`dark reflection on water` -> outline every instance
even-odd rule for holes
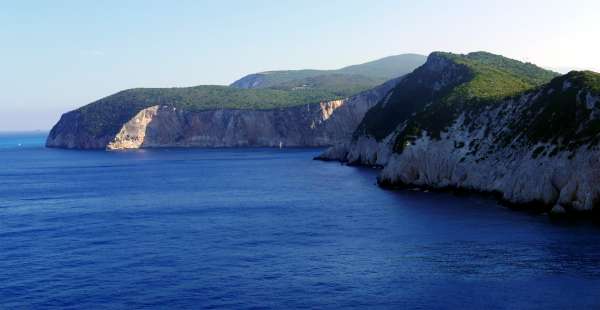
[[[586,222],[553,221],[544,216],[512,211],[487,198],[436,193],[384,191],[375,186],[375,171],[310,160],[319,150],[306,149],[180,150],[176,149],[121,152],[82,152],[44,149],[39,146],[43,137],[30,138],[30,147],[12,146],[21,136],[0,136],[0,224],[0,308],[141,308],[149,306],[175,308],[291,308],[493,308],[500,309],[537,308],[541,309],[592,308],[600,307],[600,228]]]

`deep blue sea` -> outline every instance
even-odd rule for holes
[[[125,309],[148,308],[188,309],[209,308],[244,309],[252,308],[481,309],[539,309],[600,308],[600,228],[590,223],[555,221],[545,216],[510,210],[485,197],[406,191],[386,191],[375,186],[376,171],[311,160],[320,149],[169,149],[116,152],[45,149],[43,133],[0,134],[0,309]]]

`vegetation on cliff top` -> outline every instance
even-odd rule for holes
[[[592,71],[573,71],[564,76],[572,83],[576,86],[582,88],[580,89],[588,90],[595,94],[600,95],[600,74]]]
[[[523,111],[522,115],[511,124],[510,129],[502,138],[502,144],[507,144],[521,134],[525,134],[528,143],[533,145],[539,142],[554,144],[556,149],[546,151],[555,153],[562,150],[574,150],[582,145],[591,143],[597,145],[600,138],[600,119],[598,114],[600,110],[600,74],[589,71],[573,71],[565,75],[556,78],[539,90],[539,95],[535,97],[529,107]]]
[[[126,90],[101,99],[77,110],[81,115],[81,120],[87,132],[95,136],[113,132],[141,110],[154,105],[169,105],[190,111],[196,111],[212,109],[272,109],[338,99],[348,96],[351,92],[365,90],[360,87],[349,89],[333,89],[319,88],[286,90],[280,89],[241,89],[224,86],[195,86],[197,87],[174,88],[142,88]]]
[[[363,132],[380,139],[384,137],[403,124],[394,142],[394,150],[398,152],[425,132],[434,139],[439,139],[442,132],[450,126],[461,113],[465,113],[465,125],[470,126],[489,126],[494,124],[474,124],[472,120],[486,107],[498,105],[510,105],[510,98],[522,98],[527,101],[526,107],[517,115],[512,115],[508,126],[492,137],[496,147],[503,148],[515,143],[531,146],[541,143],[551,145],[536,147],[533,156],[552,156],[561,151],[573,151],[582,146],[592,146],[600,144],[600,74],[589,71],[578,72],[574,71],[562,76],[527,63],[523,63],[500,56],[482,52],[459,55],[445,53],[433,53],[431,66],[433,68],[443,62],[444,68],[439,71],[420,68],[406,78],[385,101],[381,102],[367,114],[361,125]]]
[[[400,147],[426,130],[432,137],[437,138],[442,130],[449,126],[458,114],[465,109],[496,101],[510,96],[514,96],[547,82],[558,74],[528,63],[524,63],[501,56],[485,52],[479,52],[463,55],[440,52],[430,54],[428,63],[407,76],[402,82],[398,84],[387,99],[379,103],[367,113],[354,137],[365,134],[381,140],[406,121],[406,126],[396,142]]]
[[[462,103],[471,101],[475,101],[479,102],[497,100],[510,96],[519,94],[529,89],[546,83],[559,74],[541,68],[529,63],[524,63],[498,55],[485,52],[476,52],[465,55],[461,55],[446,53],[442,54],[457,64],[465,65],[473,74],[473,78],[469,81],[459,86],[452,90],[448,97],[443,99],[451,103]]]
[[[291,81],[278,84],[266,89],[289,90],[287,91],[300,90],[319,90],[327,92],[340,97],[347,97],[372,88],[387,81],[387,79],[367,77],[360,75],[328,74],[326,75],[320,75],[298,80]]]

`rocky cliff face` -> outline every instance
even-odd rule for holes
[[[324,160],[339,160],[353,164],[373,166],[382,166],[386,164],[393,148],[393,136],[389,134],[401,126],[425,106],[432,103],[434,97],[446,96],[449,90],[466,81],[471,75],[465,67],[455,63],[446,58],[433,54],[428,59],[427,63],[402,80],[375,106],[368,111],[350,140],[335,145],[316,158]],[[394,105],[395,100],[402,103]]]
[[[99,135],[92,134],[85,130],[82,130],[83,125],[86,121],[82,116],[81,112],[76,110],[63,114],[57,124],[53,127],[48,136],[46,142],[47,147],[55,148],[78,149],[104,149],[115,136],[109,133],[103,133]]]
[[[424,120],[446,121],[435,114],[447,111],[437,106],[440,102],[428,101],[421,107],[398,114],[393,128],[384,138],[377,138],[377,130],[367,129],[358,130],[353,139],[330,148],[320,155],[319,159],[336,160],[357,164],[383,167],[378,179],[379,185],[392,187],[457,188],[481,192],[497,193],[506,201],[517,204],[535,205],[538,209],[555,212],[573,212],[597,210],[600,206],[600,92],[594,82],[600,81],[600,75],[589,72],[575,72],[556,78],[549,83],[518,95],[473,106],[464,106],[449,117],[448,125],[436,133],[436,123]],[[400,85],[390,93],[408,91]],[[447,72],[448,63],[437,68]],[[376,106],[389,104],[385,100]],[[413,126],[418,121],[419,127]],[[431,64],[437,66],[439,62]]]
[[[84,127],[77,111],[66,113],[51,132],[47,141],[47,146],[52,147],[87,149],[122,149],[156,147],[235,147],[250,146],[273,147],[304,147],[327,146],[347,140],[360,122],[366,111],[382,98],[400,79],[394,79],[373,89],[345,99],[291,107],[265,110],[235,109],[215,109],[199,111],[189,111],[166,104],[156,105],[142,109],[130,119],[120,125],[116,134],[93,136],[80,129]]]
[[[411,185],[438,188],[460,188],[478,191],[500,193],[504,200],[517,204],[535,204],[556,211],[591,211],[600,199],[600,151],[596,141],[582,140],[580,145],[574,144],[562,144],[558,141],[532,141],[527,135],[516,131],[519,127],[515,124],[514,119],[523,119],[530,124],[535,122],[535,116],[526,117],[528,110],[535,106],[543,92],[549,92],[548,88],[515,99],[504,101],[477,114],[470,112],[460,115],[449,129],[443,133],[440,139],[433,139],[425,133],[413,141],[405,144],[402,152],[394,152],[386,159],[385,166],[379,178],[379,182],[384,185],[397,186]],[[590,107],[587,112],[597,115],[600,111],[596,105],[600,97],[586,94],[581,103]],[[390,144],[384,145],[382,149],[389,149]],[[580,131],[587,127],[582,122]]]

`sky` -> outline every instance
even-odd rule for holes
[[[446,51],[460,53],[484,50],[561,71],[573,69],[588,69],[600,72],[600,0],[542,1],[513,0],[495,1],[475,1],[329,0],[186,1],[182,0],[145,1],[59,1],[0,0],[0,131],[49,130],[61,114],[121,90],[136,87],[166,87],[208,84],[228,84],[247,74],[266,70],[311,68],[332,69],[403,53],[418,53],[426,55],[433,51]]]

